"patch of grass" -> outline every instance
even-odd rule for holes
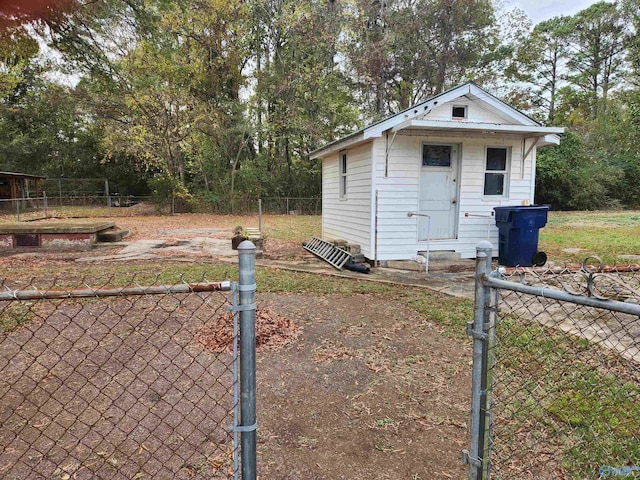
[[[548,254],[549,258],[557,263],[562,262],[578,263],[590,255],[597,255],[607,264],[619,263],[626,264],[628,260],[620,259],[619,255],[640,254],[640,245],[637,240],[640,229],[640,211],[613,211],[611,212],[550,212],[547,226],[540,230],[539,247]],[[575,252],[567,252],[566,249],[582,249]]]
[[[179,282],[195,283],[204,279],[208,281],[237,280],[238,274],[237,266],[232,264],[211,264],[175,262],[142,261],[127,263],[116,263],[98,264],[60,261],[29,265],[9,264],[2,271],[12,282],[11,288],[27,287],[33,278],[37,279],[35,283],[42,288],[48,288],[55,278],[57,288],[93,286],[114,286],[168,284]],[[443,326],[447,335],[465,338],[465,323],[473,317],[473,305],[471,301],[446,296],[421,289],[355,279],[257,267],[256,275],[257,291],[267,293],[297,293],[319,295],[380,295],[399,299],[420,314],[423,319],[422,328],[431,322]]]
[[[526,325],[516,318],[505,318],[499,328],[499,343],[496,351],[501,369],[495,372],[497,385],[510,393],[497,401],[494,416],[498,421],[494,431],[503,444],[497,449],[525,450],[531,441],[540,438],[541,444],[560,449],[562,464],[569,478],[591,478],[601,465],[621,466],[640,463],[640,386],[637,366],[625,363],[612,354],[555,330],[533,325]]]
[[[445,327],[445,330],[449,335],[460,338],[467,338],[466,333],[466,322],[473,320],[473,302],[465,299],[436,295],[429,292],[421,291],[410,291],[406,296],[407,304],[416,311],[424,318],[424,322],[431,322]]]
[[[272,215],[263,218],[263,229],[268,238],[272,238],[284,241],[302,244],[302,242],[310,240],[312,236],[321,237],[322,228],[321,225],[321,216],[295,216],[287,215],[277,216]]]
[[[27,304],[20,302],[13,302],[9,304],[5,304],[0,313],[0,334],[12,331],[21,325],[30,321],[35,316],[31,309],[32,304]]]

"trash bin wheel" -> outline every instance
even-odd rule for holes
[[[547,261],[547,257],[546,253],[541,251],[537,251],[533,256],[532,260],[532,264],[539,267],[544,265]]]

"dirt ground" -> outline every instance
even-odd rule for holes
[[[461,452],[468,444],[471,351],[469,341],[451,338],[440,326],[427,322],[399,299],[370,295],[258,294],[258,304],[295,323],[301,330],[286,346],[262,349],[258,355],[258,471],[260,480],[456,479],[466,478],[466,468],[460,464]],[[133,235],[126,240],[160,239],[168,245],[195,234],[226,239],[237,220],[229,218],[225,225],[211,225],[211,217],[194,215],[187,217],[162,217],[162,221],[134,218],[116,218],[119,227],[132,229]],[[267,259],[292,261],[310,259],[299,243],[267,239]],[[0,264],[20,262],[26,270],[32,262],[69,262],[88,254],[84,253],[47,254],[43,255],[21,252],[17,257],[2,256]],[[162,255],[203,261],[201,252],[174,253],[167,249]],[[433,284],[440,290],[460,278],[444,276]],[[387,281],[393,281],[396,274],[386,274]],[[96,251],[88,256],[104,255],[104,251]]]
[[[302,333],[294,343],[278,351],[264,351],[259,356],[258,370],[259,448],[259,470],[263,479],[459,479],[467,477],[460,463],[460,452],[468,442],[468,427],[470,379],[468,363],[471,355],[468,345],[445,336],[438,326],[426,322],[399,301],[367,295],[311,297],[304,295],[269,295],[260,297],[261,302],[296,320],[302,328]]]

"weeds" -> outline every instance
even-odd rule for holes
[[[618,364],[620,360],[594,346],[552,329],[533,325],[524,325],[521,320],[506,317],[500,324],[499,332],[500,340],[496,351],[501,367],[497,372],[496,386],[498,399],[495,404],[494,418],[499,419],[494,429],[501,445],[496,445],[497,459],[512,452],[532,450],[537,442],[544,448],[555,449],[569,478],[589,478],[600,465],[623,465],[640,462],[640,444],[637,439],[640,429],[640,386],[633,365],[608,368],[612,364]]]

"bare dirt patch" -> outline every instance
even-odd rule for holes
[[[215,292],[206,294],[124,297],[3,304],[0,315],[19,315],[24,319],[20,326],[0,335],[0,476],[7,479],[45,478],[49,479],[228,478],[233,444],[229,429],[233,404],[231,354],[205,352],[194,339],[194,333],[227,305],[227,297]]]
[[[440,327],[429,323],[399,301],[371,295],[313,297],[306,295],[262,295],[260,301],[280,314],[294,318],[304,328],[297,341],[276,352],[262,352],[258,359],[259,469],[262,479],[415,479],[464,478],[466,472],[460,464],[460,451],[467,443],[469,375],[468,361],[471,353],[466,345],[443,334]]]
[[[223,427],[230,424],[229,406],[207,413],[220,392],[230,403],[229,376],[215,369],[228,368],[229,352],[215,353],[201,347],[205,327],[223,324],[228,315],[217,303],[215,313],[203,308],[208,301],[168,298],[156,306],[145,296],[132,303],[124,300],[60,303],[49,313],[39,308],[37,318],[3,337],[4,353],[0,355],[2,414],[0,464],[6,478],[30,478],[30,474],[78,478],[134,478],[140,472],[161,478],[228,478],[230,444]],[[258,354],[259,475],[265,479],[415,479],[464,478],[464,469],[459,462],[459,452],[467,442],[469,348],[396,299],[370,294],[347,295],[259,294],[258,337],[264,347]],[[167,416],[158,424],[161,406]],[[61,409],[61,400],[73,407]],[[198,314],[190,317],[185,309]]]

